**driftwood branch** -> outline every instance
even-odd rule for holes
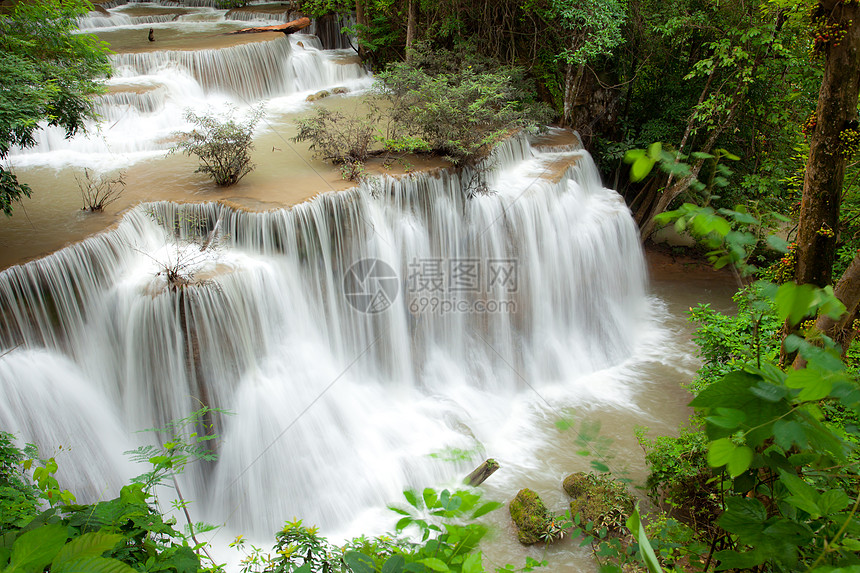
[[[283,24],[270,26],[245,28],[231,32],[227,34],[242,34],[253,33],[276,32],[280,32],[286,34],[290,34],[297,32],[310,26],[311,22],[310,18],[304,17]]]
[[[466,477],[464,482],[470,486],[475,487],[481,484],[493,474],[501,466],[493,459],[488,459]]]

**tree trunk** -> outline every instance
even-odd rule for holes
[[[854,323],[860,309],[860,253],[856,253],[855,257],[834,288],[834,292],[837,298],[845,305],[847,312],[842,318],[835,320],[823,315],[819,316],[815,323],[815,330],[829,337],[842,347],[843,358],[856,334]],[[805,367],[805,361],[799,356],[794,359],[793,367],[797,369]]]
[[[231,34],[262,33],[267,32],[280,32],[286,34],[291,34],[306,28],[310,26],[311,20],[307,16],[284,24],[269,26],[245,28],[227,33]]]
[[[806,166],[799,224],[795,281],[799,284],[812,284],[822,287],[831,283],[840,205],[846,161],[845,151],[840,136],[843,131],[856,128],[858,96],[860,92],[860,5],[856,2],[830,0],[819,2],[819,9],[827,15],[820,25],[829,24],[846,31],[841,39],[829,42],[826,46],[826,62],[815,116],[816,126],[811,137],[809,158]]]
[[[407,13],[408,11],[405,53],[406,62],[410,62],[412,59],[411,49],[415,40],[417,21],[418,23],[419,0],[408,0]]]

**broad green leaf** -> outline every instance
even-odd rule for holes
[[[4,573],[11,573],[37,571],[43,571],[62,548],[68,536],[68,530],[66,526],[61,524],[52,524],[39,527],[23,534],[18,537],[12,547],[10,562]]]
[[[84,534],[69,541],[58,553],[52,563],[52,571],[58,571],[66,561],[73,559],[78,559],[91,556],[95,557],[100,556],[106,551],[113,548],[123,539],[122,535],[97,532],[92,532]]]
[[[762,380],[750,388],[750,392],[760,398],[769,402],[778,402],[787,396],[786,386],[769,383]]]
[[[423,503],[414,490],[406,490],[402,493],[409,504],[417,509],[423,509]]]
[[[644,526],[642,526],[637,504],[633,512],[626,522],[626,525],[633,535],[639,546],[639,552],[650,573],[662,573],[662,569],[647,537]]]
[[[480,551],[469,555],[464,561],[462,567],[462,573],[484,573],[484,570],[482,562],[482,555]]]
[[[841,511],[847,507],[851,501],[847,494],[842,489],[832,489],[821,494],[817,504],[820,510],[823,515],[829,515]]]
[[[737,447],[729,438],[721,438],[710,443],[708,448],[707,461],[711,467],[720,467],[727,464],[731,459],[733,454]]]
[[[801,285],[797,285],[792,282],[787,282],[779,287],[774,300],[776,304],[777,311],[781,320],[787,320],[790,324],[795,325],[814,310],[813,306],[816,296],[815,287],[807,284]]]
[[[635,160],[631,166],[630,175],[631,180],[635,182],[640,181],[649,175],[655,164],[654,160],[644,156],[642,156]]]
[[[831,285],[828,285],[818,291],[818,300],[816,301],[819,307],[819,312],[827,316],[832,319],[837,320],[843,316],[846,312],[846,308],[842,302],[836,296]]]
[[[375,566],[372,558],[357,551],[349,551],[343,556],[344,561],[354,573],[375,573]]]
[[[437,558],[426,558],[418,561],[418,562],[423,564],[430,569],[434,571],[441,572],[447,572],[451,570],[446,563]]]
[[[750,466],[752,462],[754,453],[752,449],[746,446],[742,446],[735,449],[726,467],[730,476],[735,477],[746,471]]]
[[[746,419],[746,415],[743,411],[730,408],[718,407],[715,412],[719,415],[706,417],[707,421],[724,428],[731,429],[736,428]]]
[[[806,448],[807,442],[805,432],[802,426],[795,421],[783,419],[776,422],[773,427],[774,437],[777,444],[785,450],[789,450],[795,443],[801,448]]]
[[[787,497],[785,501],[791,505],[808,513],[814,519],[821,515],[821,511],[818,505],[819,495],[817,491],[803,480],[797,476],[784,470],[779,470],[780,476],[782,484],[793,494]]]
[[[780,237],[776,235],[768,235],[766,239],[768,245],[775,250],[781,253],[787,253],[788,251],[789,243]]]
[[[405,564],[405,560],[403,556],[399,555],[393,555],[388,558],[382,566],[381,573],[401,573],[403,570]]]
[[[439,504],[436,491],[431,488],[425,488],[422,493],[424,503],[428,509],[436,508]]]
[[[655,142],[650,144],[648,150],[648,157],[655,161],[659,160],[661,156],[662,146],[662,142]]]
[[[472,518],[476,519],[485,515],[503,506],[503,503],[492,501],[494,502],[489,502],[482,505],[472,514]]]
[[[751,569],[765,562],[766,556],[763,552],[756,550],[740,553],[730,550],[725,550],[714,553],[715,560],[719,561],[719,566],[715,569],[718,571],[733,569],[744,570]]]
[[[61,567],[51,566],[51,573],[136,573],[136,570],[124,563],[116,559],[96,556],[81,556],[69,560],[63,563]]]
[[[832,388],[832,382],[827,378],[825,374],[815,369],[807,367],[803,369],[790,371],[786,380],[786,385],[790,388],[797,388],[802,389],[797,398],[802,401],[817,401],[822,399],[828,395]]]
[[[711,408],[722,407],[733,408],[738,406],[739,398],[749,394],[750,387],[762,380],[759,376],[742,371],[733,371],[728,374],[718,381],[705,388],[690,402],[690,406],[696,408]]]
[[[767,518],[766,510],[763,505],[758,499],[741,497],[729,497],[726,501],[726,509],[717,521],[722,528],[731,533],[741,536],[741,540],[749,543],[749,539],[753,538],[762,532]]]

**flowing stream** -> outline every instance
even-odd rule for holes
[[[406,488],[453,486],[486,457],[496,458],[503,468],[486,484],[487,497],[507,501],[523,486],[537,488],[555,511],[565,510],[559,481],[569,472],[589,469],[592,459],[641,481],[643,463],[631,431],[637,423],[667,432],[687,415],[676,382],[689,377],[696,363],[672,307],[650,294],[637,230],[620,196],[603,186],[589,153],[570,145],[540,145],[516,136],[498,147],[484,168],[488,192],[474,193],[477,173],[455,175],[443,169],[370,180],[353,189],[325,193],[287,209],[253,212],[192,191],[187,204],[163,200],[129,206],[112,229],[0,274],[0,426],[58,455],[62,480],[84,500],[114,496],[120,484],[139,472],[121,453],[153,438],[135,430],[161,426],[205,405],[233,412],[216,418],[218,462],[190,467],[181,481],[195,518],[226,525],[212,541],[223,546],[238,533],[258,538],[263,546],[287,519],[298,516],[335,536],[388,531],[394,522],[384,509]],[[212,8],[125,4],[84,19],[81,27],[102,33],[115,45],[113,90],[98,103],[106,120],[99,137],[68,140],[48,129],[36,147],[13,155],[24,179],[82,166],[105,169],[131,165],[134,186],[144,187],[162,172],[175,173],[189,164],[163,157],[185,106],[243,106],[265,100],[268,122],[257,137],[258,147],[286,124],[311,91],[343,84],[363,90],[370,79],[342,50],[326,50],[314,35],[227,41],[214,33],[246,25]],[[504,508],[488,517],[501,532],[487,543],[487,557],[500,564],[543,552],[516,544]],[[591,568],[587,552],[568,542],[548,550],[558,567]],[[247,189],[288,187],[283,169],[247,183]],[[158,199],[182,197],[188,182],[177,177],[165,182]],[[136,45],[151,26],[165,49]],[[319,183],[305,194],[328,189]]]

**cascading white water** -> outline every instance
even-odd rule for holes
[[[196,4],[183,3],[182,13],[170,12],[171,2],[148,3],[145,10],[165,13],[132,16],[124,12],[143,4],[113,6],[106,14],[94,12],[79,21],[82,27],[116,43],[117,53],[110,56],[114,74],[107,84],[111,91],[93,102],[102,122],[88,125],[89,136],[67,137],[61,128],[45,126],[35,133],[36,146],[12,150],[11,157],[16,166],[81,164],[100,171],[123,167],[134,161],[162,154],[173,144],[176,131],[192,128],[182,116],[185,109],[226,111],[229,106],[245,109],[265,101],[276,112],[294,111],[303,107],[306,95],[322,89],[343,86],[355,90],[365,89],[373,80],[357,62],[343,62],[343,52],[324,50],[318,38],[307,34],[296,34],[289,37],[277,34],[253,38],[224,36],[223,32],[239,29],[243,24],[224,22],[225,10],[215,10],[207,0]],[[186,40],[203,43],[204,47],[192,50],[182,47]],[[150,26],[154,29],[156,41],[149,43],[146,39]]]
[[[505,436],[504,426],[549,413],[529,406],[537,392],[565,396],[550,411],[589,401],[625,405],[631,391],[621,379],[595,386],[580,382],[596,371],[616,366],[629,357],[647,327],[644,266],[635,227],[620,197],[602,187],[587,152],[535,152],[519,137],[498,148],[488,180],[492,192],[467,199],[470,176],[443,172],[376,181],[347,192],[326,194],[292,209],[258,213],[231,210],[219,204],[187,205],[160,203],[140,206],[127,214],[118,228],[26,265],[0,272],[0,310],[3,314],[0,367],[0,389],[17,397],[14,409],[0,409],[0,425],[52,448],[79,431],[95,456],[116,457],[117,423],[126,431],[161,425],[205,404],[236,412],[217,421],[222,441],[216,466],[188,474],[188,486],[207,518],[244,532],[266,535],[296,514],[327,528],[343,527],[369,508],[383,506],[407,486],[422,487],[463,476],[484,454],[515,459],[522,441]],[[393,269],[398,292],[390,307],[379,313],[358,312],[349,277],[357,260],[379,260]],[[55,406],[23,388],[31,379],[60,396],[75,394],[82,406]],[[427,455],[451,447],[474,453],[453,465],[441,464]],[[193,277],[192,285],[175,291],[166,286],[165,271],[172,266]],[[542,176],[561,156],[578,160],[557,183]],[[454,269],[476,268],[477,283],[462,291],[464,275],[452,283]],[[218,229],[219,247],[201,249],[203,235]],[[59,430],[34,422],[47,416],[63,429],[88,424],[86,430]],[[89,475],[91,490],[104,484]],[[535,429],[528,440],[544,439]]]

